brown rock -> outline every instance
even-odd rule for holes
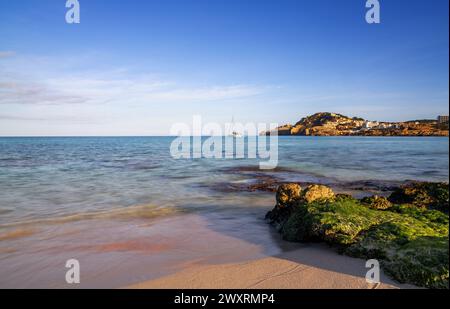
[[[317,200],[327,200],[332,199],[336,196],[335,195],[331,188],[328,187],[323,185],[309,185],[303,192],[301,196],[302,199],[308,203],[310,203]]]
[[[301,189],[300,185],[293,183],[289,184],[284,184],[279,186],[276,195],[277,207],[282,208],[286,207],[291,203],[296,200],[300,198],[301,193],[302,189]]]

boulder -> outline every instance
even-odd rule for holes
[[[278,229],[280,229],[284,223],[290,216],[296,203],[300,198],[302,190],[301,186],[297,184],[293,183],[285,184],[279,186],[277,190],[276,197],[276,204],[275,208],[267,213],[265,218]]]
[[[278,208],[282,208],[289,207],[292,203],[300,198],[302,189],[301,189],[300,185],[293,183],[289,183],[291,184],[284,184],[279,186],[277,190],[276,197],[277,206]]]
[[[313,202],[317,200],[331,200],[335,198],[335,195],[332,189],[326,186],[322,185],[310,185],[302,192],[301,197],[301,198],[304,202],[309,203]]]

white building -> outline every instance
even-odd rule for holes
[[[363,128],[368,129],[375,127],[376,127],[380,124],[376,121],[365,121],[364,126],[363,124]]]

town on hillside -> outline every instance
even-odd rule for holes
[[[322,112],[303,118],[294,125],[288,124],[279,127],[274,131],[281,136],[374,136],[449,136],[449,116],[439,116],[435,119],[414,120],[402,122],[387,122],[371,121],[356,117],[351,118],[337,113]],[[272,132],[263,132],[263,134],[268,135]]]

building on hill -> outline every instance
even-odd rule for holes
[[[437,118],[437,120],[439,124],[448,123],[449,121],[449,117],[448,115],[444,116],[443,115],[439,115]]]
[[[376,121],[365,121],[364,126],[363,124],[363,128],[368,129],[378,126],[380,124]]]

